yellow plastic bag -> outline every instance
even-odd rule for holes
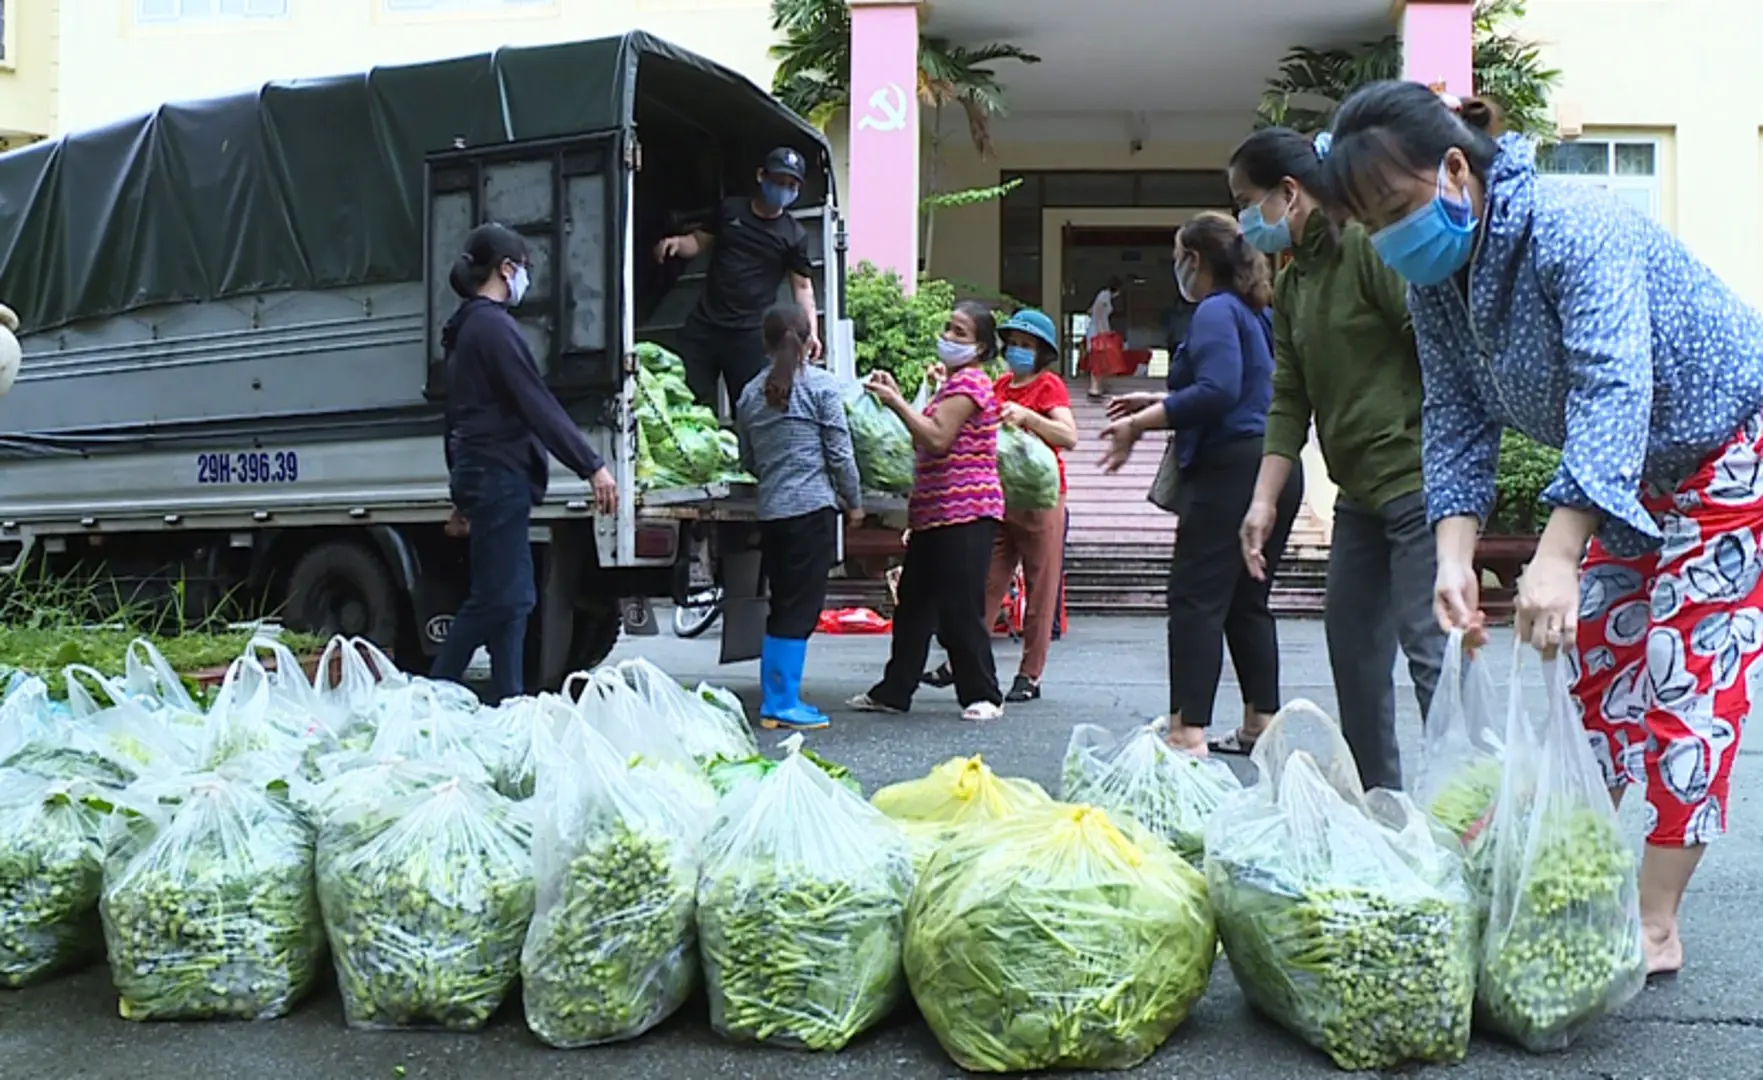
[[[1024,779],[999,777],[977,755],[967,758],[953,758],[932,769],[925,777],[889,786],[876,792],[870,803],[903,826],[910,842],[915,871],[922,871],[935,849],[966,825],[1018,815],[1027,810],[1052,806],[1052,799],[1039,785]]]
[[[1098,808],[1049,803],[1040,808],[973,825],[937,852],[918,882],[908,907],[903,959],[912,994],[938,1040],[959,1066],[973,1072],[1016,1073],[1045,1069],[1128,1069],[1144,1061],[1160,1048],[1207,989],[1216,953],[1216,930],[1203,877],[1157,837],[1128,818],[1114,819]]]

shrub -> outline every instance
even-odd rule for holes
[[[1541,502],[1540,495],[1553,479],[1560,465],[1560,451],[1542,445],[1516,431],[1508,429],[1502,435],[1500,456],[1496,476],[1496,504],[1486,530],[1489,534],[1532,535],[1539,533],[1547,520],[1549,508]]]
[[[892,373],[908,400],[916,394],[926,368],[936,360],[936,342],[956,301],[955,287],[938,279],[921,280],[914,295],[907,296],[899,273],[881,270],[866,261],[846,277],[846,315],[853,321],[858,374],[862,375],[878,369]]]

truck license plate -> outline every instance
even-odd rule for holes
[[[196,483],[202,485],[252,485],[291,483],[299,480],[299,465],[297,452],[290,450],[275,451],[211,452],[196,455]]]

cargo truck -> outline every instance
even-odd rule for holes
[[[446,281],[466,232],[494,219],[526,235],[532,252],[532,288],[515,313],[550,386],[612,468],[621,493],[616,516],[595,516],[587,486],[554,463],[549,495],[532,519],[540,602],[529,632],[528,682],[547,686],[604,658],[618,637],[623,599],[682,595],[689,576],[683,527],[702,530],[725,593],[723,660],[756,656],[764,613],[756,554],[745,547],[753,493],[738,486],[639,491],[633,398],[638,341],[670,346],[701,291],[706,259],[668,268],[647,255],[656,241],[701,221],[726,195],[747,193],[765,152],[781,144],[802,150],[810,171],[795,213],[809,233],[829,365],[852,371],[849,325],[841,322],[842,238],[829,148],[821,134],[742,77],[644,33],[615,38],[515,49],[346,76],[271,83],[254,92],[189,104],[0,155],[0,299],[18,311],[24,356],[16,387],[0,403],[0,564],[55,575],[102,573],[130,599],[176,596],[187,618],[265,613],[310,632],[361,634],[394,648],[402,663],[420,667],[443,640],[466,586],[465,542],[445,532],[450,509],[441,431],[446,388],[440,329],[457,302]]]

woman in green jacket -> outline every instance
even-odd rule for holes
[[[1395,726],[1394,667],[1398,643],[1406,654],[1423,718],[1438,680],[1445,639],[1432,610],[1435,547],[1422,490],[1420,440],[1422,388],[1403,279],[1383,264],[1361,225],[1330,220],[1318,200],[1327,135],[1311,139],[1288,128],[1259,130],[1240,145],[1230,161],[1229,179],[1244,235],[1269,256],[1290,250],[1294,260],[1279,276],[1274,292],[1275,375],[1257,491],[1241,527],[1243,554],[1252,575],[1265,574],[1264,543],[1274,527],[1276,500],[1314,425],[1331,476],[1339,488],[1326,584],[1325,627],[1342,726],[1366,787],[1401,788],[1402,776]],[[1214,748],[1225,751],[1249,749],[1258,733],[1244,728]]]

